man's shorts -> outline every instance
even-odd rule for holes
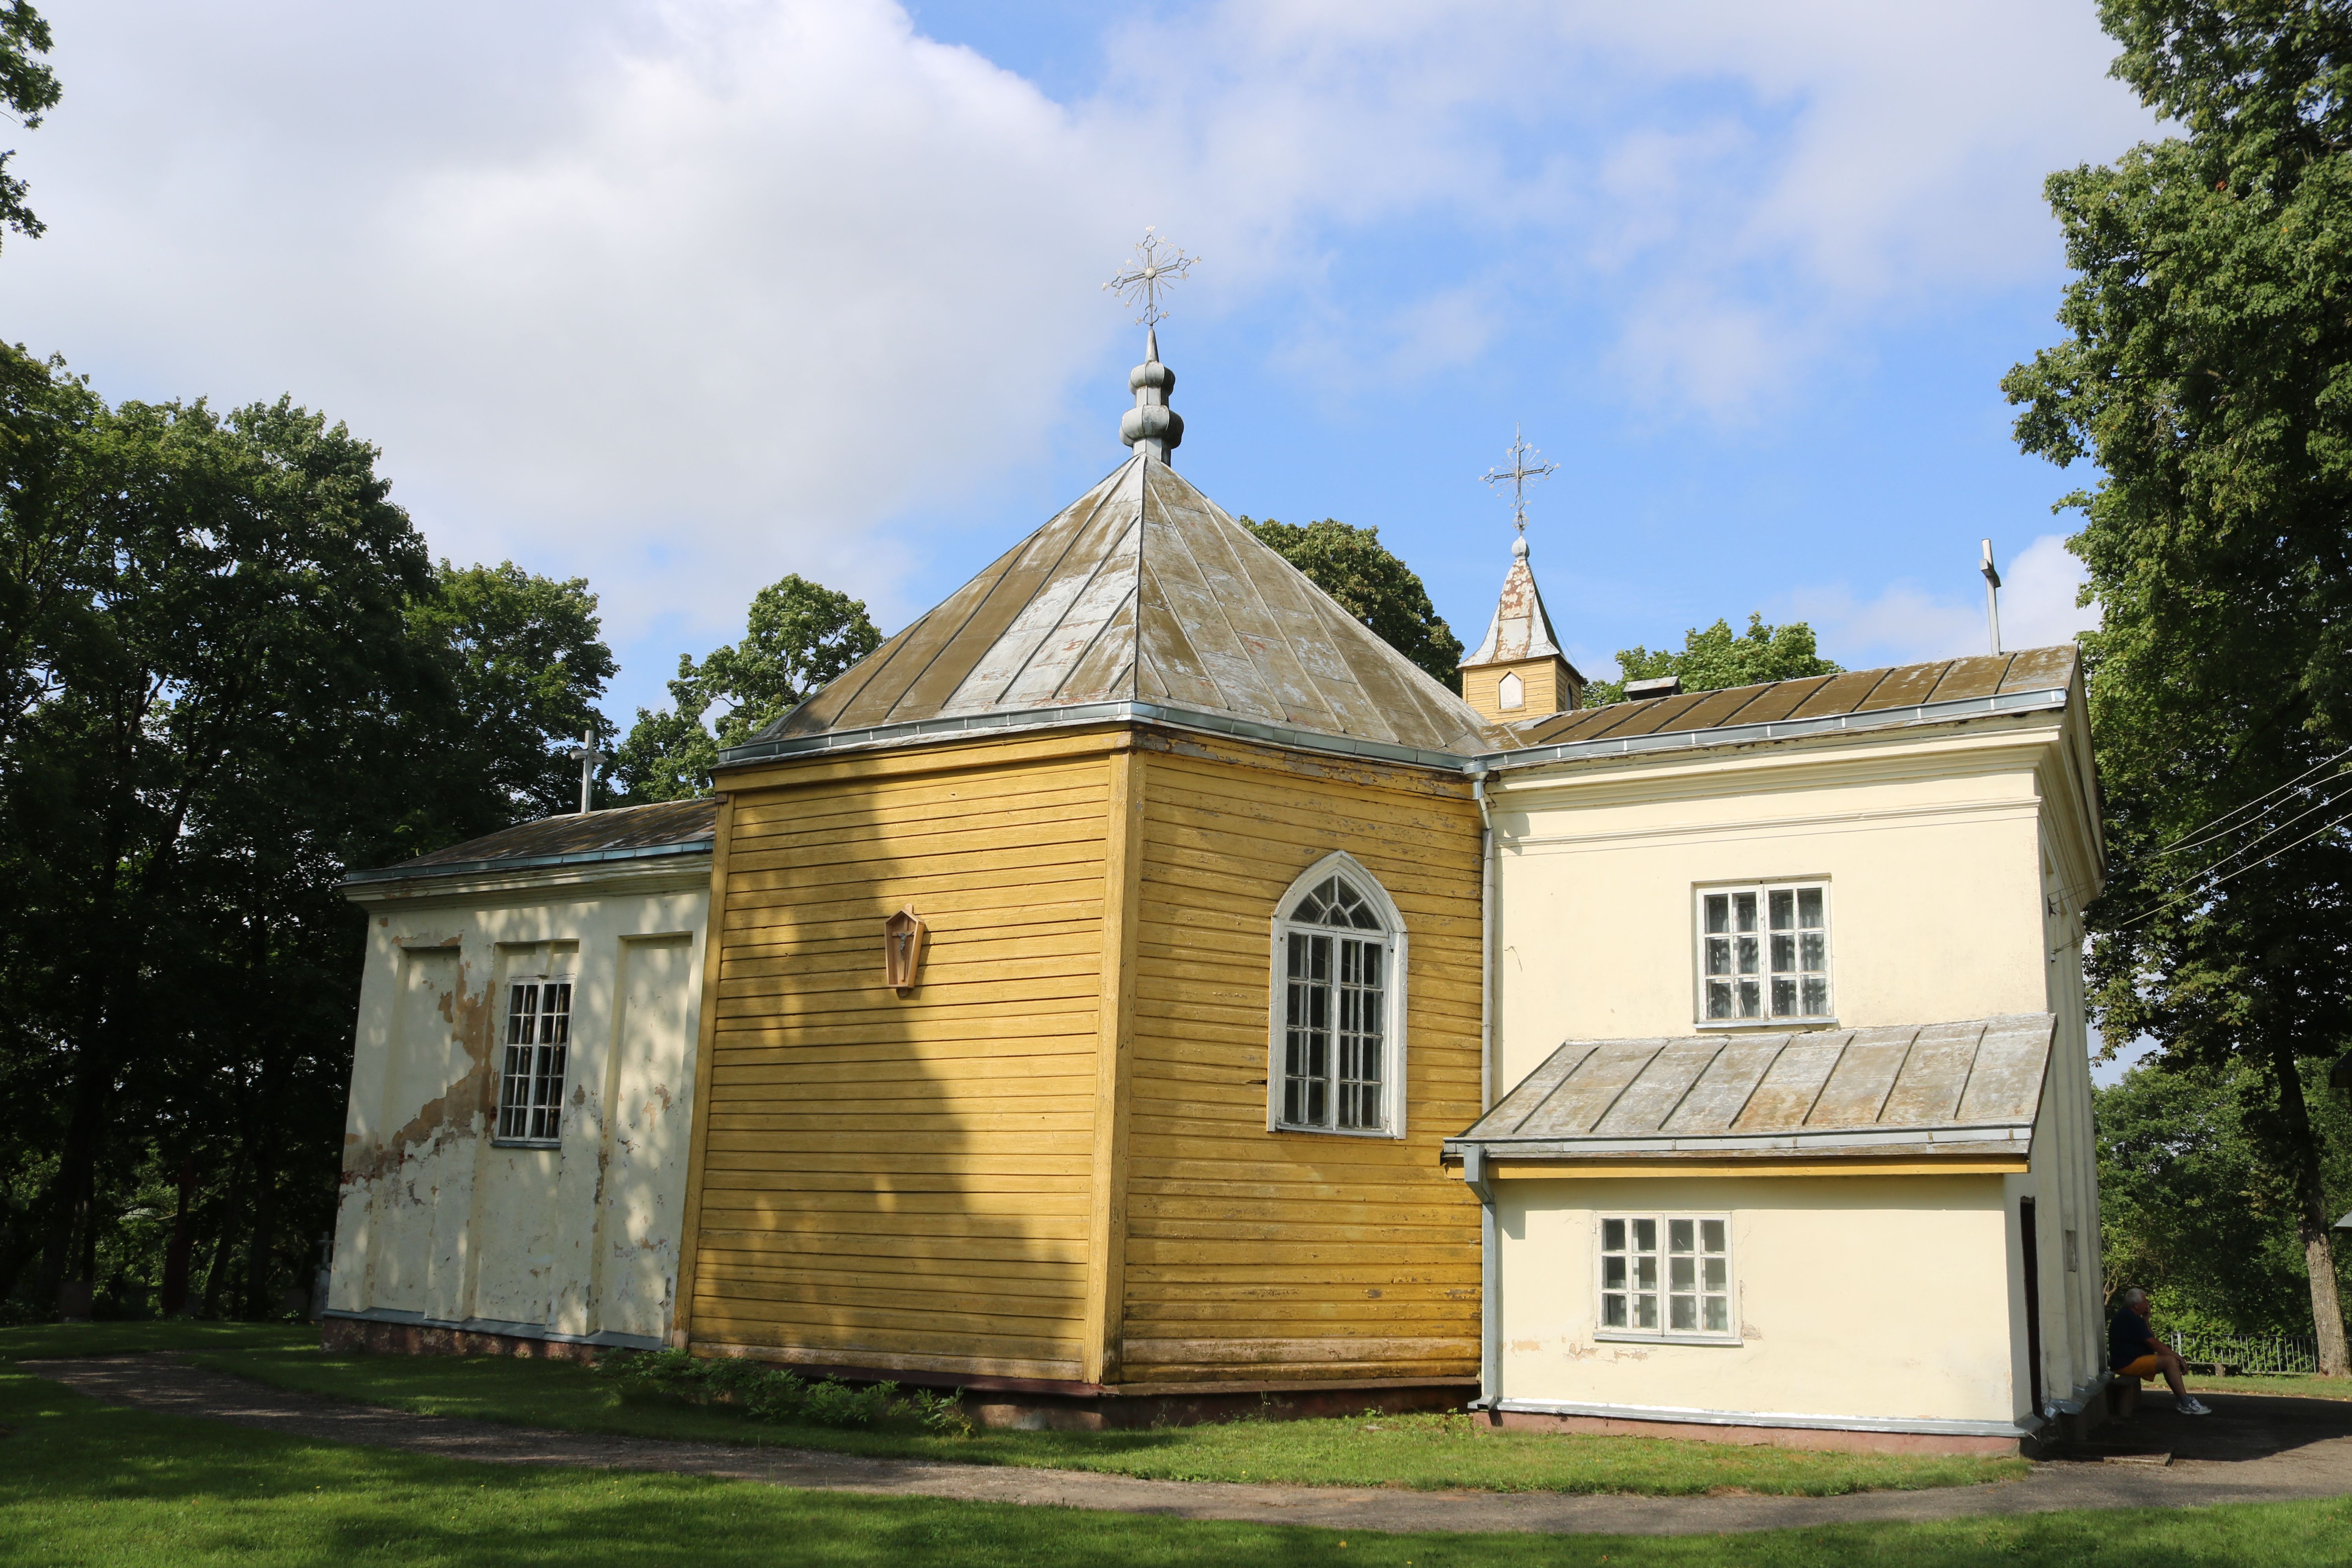
[[[2119,1377],[2129,1377],[2145,1379],[2157,1377],[2160,1374],[2161,1365],[2158,1356],[2147,1353],[2115,1370],[2113,1375]]]

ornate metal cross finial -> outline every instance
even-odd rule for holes
[[[1136,246],[1134,262],[1125,265],[1103,288],[1117,294],[1126,305],[1141,304],[1142,311],[1135,320],[1150,330],[1164,314],[1158,302],[1161,292],[1184,277],[1197,259],[1159,238],[1153,226],[1147,226],[1142,240]]]
[[[1494,486],[1507,480],[1513,484],[1514,522],[1523,540],[1526,525],[1526,484],[1546,478],[1559,468],[1556,463],[1529,464],[1528,458],[1539,457],[1539,451],[1525,442],[1521,429],[1515,425],[1515,442],[1507,453],[1514,459],[1509,468],[1490,468],[1483,478],[1483,481]]]

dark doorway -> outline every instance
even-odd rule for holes
[[[2035,1200],[2028,1196],[2020,1202],[2021,1237],[2023,1256],[2023,1279],[2032,1414],[2039,1416],[2043,1407],[2041,1307]]]

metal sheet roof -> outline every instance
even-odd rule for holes
[[[2068,644],[1995,656],[1980,656],[1620,703],[1570,711],[1511,729],[1521,746],[1529,748],[1851,715],[2068,688],[2074,676],[2078,649]]]
[[[1521,540],[1484,640],[1463,662],[1463,668],[1549,657],[1562,657]]]
[[[352,872],[345,879],[346,885],[539,866],[644,858],[656,855],[709,853],[713,843],[718,803],[713,797],[554,816],[530,822],[388,867]]]
[[[1139,454],[944,601],[729,758],[748,759],[776,743],[824,734],[1011,713],[1039,714],[1110,701],[1139,701],[1315,732],[1463,755],[1493,749],[1479,715],[1363,626],[1163,462]]]
[[[1468,1131],[1444,1144],[1449,1154],[1477,1145],[1491,1158],[1519,1159],[1753,1157],[2027,1153],[2054,1037],[2054,1016],[2038,1012],[1953,1023],[1809,1032],[1566,1042]]]

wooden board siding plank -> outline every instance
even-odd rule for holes
[[[798,831],[805,826],[830,827],[852,822],[883,825],[946,809],[1033,798],[1102,799],[1104,791],[1099,758],[1108,742],[1096,742],[1085,756],[1010,769],[961,769],[845,785],[838,782],[767,790],[745,797],[736,830],[755,837]]]
[[[1190,1349],[1132,1331],[1124,1348],[1128,1381],[1234,1375],[1236,1364],[1283,1376],[1314,1376],[1324,1354],[1292,1344],[1338,1329],[1368,1327],[1448,1348],[1427,1362],[1450,1376],[1475,1371],[1477,1208],[1465,1188],[1436,1168],[1436,1142],[1478,1115],[1479,945],[1478,824],[1470,804],[1230,767],[1213,760],[1154,758],[1146,826],[1133,1108],[1129,1143],[1130,1322],[1183,1324]],[[1336,847],[1362,860],[1402,911],[1412,938],[1407,978],[1406,1140],[1355,1139],[1265,1131],[1273,903],[1297,872]],[[1390,1299],[1381,1281],[1416,1275],[1413,1293]],[[1370,1280],[1337,1287],[1312,1278],[1342,1270]]]
[[[1123,1273],[1128,1194],[1125,1176],[1129,1106],[1143,816],[1147,787],[1144,766],[1129,750],[1111,755],[1103,900],[1105,917],[1099,931],[1096,1135],[1090,1188],[1089,1273],[1083,1351],[1086,1381],[1100,1384],[1118,1380],[1118,1350],[1123,1332]]]
[[[941,1263],[952,1265],[969,1258],[982,1273],[997,1265],[1084,1270],[1086,1265],[1083,1240],[1036,1247],[1024,1238],[940,1237],[919,1235],[877,1235],[863,1238],[855,1253],[839,1250],[839,1238],[830,1232],[813,1232],[806,1236],[776,1234],[765,1229],[713,1228],[709,1233],[711,1252],[739,1257],[773,1258],[796,1268],[824,1265],[882,1268],[887,1260],[901,1261],[911,1270],[935,1273]]]
[[[697,1071],[694,1077],[685,1200],[681,1210],[677,1279],[669,1331],[673,1348],[689,1343],[693,1329],[694,1276],[700,1220],[703,1163],[711,1121],[712,1104],[708,1071]],[[698,1064],[711,1061],[717,1020],[715,1002],[722,945],[715,920],[704,937],[704,970],[698,1025]],[[723,911],[730,842],[735,803],[730,795],[721,795],[715,824],[709,910]]]

